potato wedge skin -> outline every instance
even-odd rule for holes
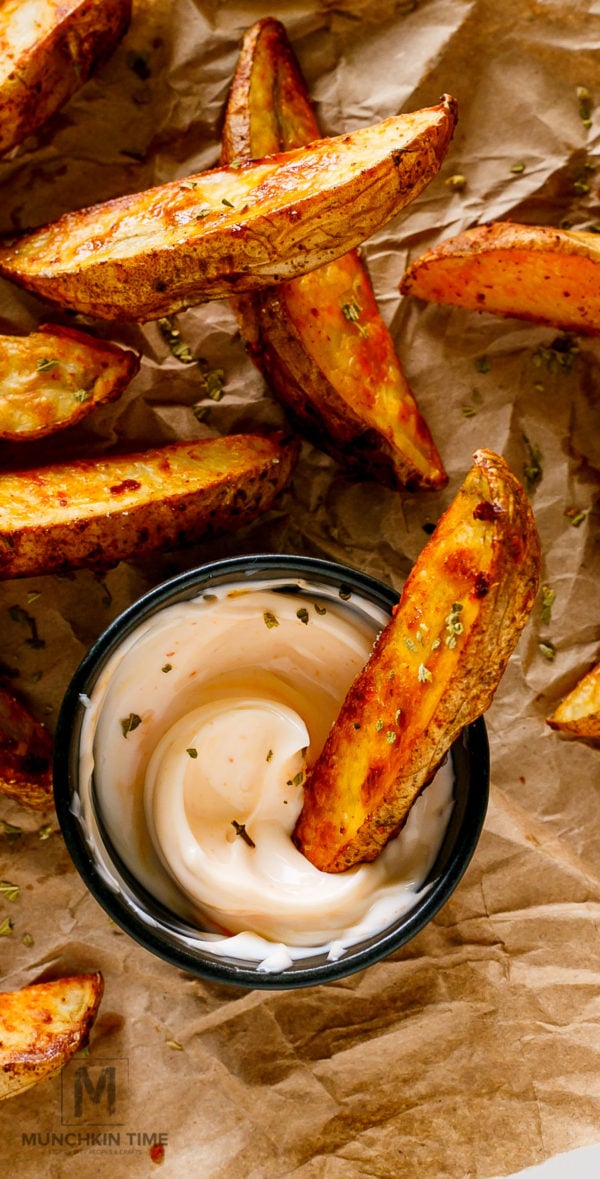
[[[258,288],[312,269],[354,247],[402,209],[437,173],[451,137],[456,117],[456,101],[446,96],[434,107],[383,121],[375,126],[231,169],[217,169],[63,216],[57,222],[0,246],[0,274],[60,305],[100,318],[146,321],[200,302]]]
[[[110,55],[126,31],[131,19],[131,0],[52,0],[47,0],[42,4],[28,0],[7,0],[0,8],[0,147],[0,155],[4,154],[40,128],[90,76],[100,61]]]
[[[518,224],[509,222],[495,222],[468,230],[439,244],[414,261],[403,277],[400,287],[402,293],[435,302],[543,323],[564,330],[593,335],[600,335],[600,246],[596,235],[588,232]]]
[[[87,1043],[104,991],[103,977],[99,972],[30,985],[18,991],[0,993],[0,1100],[11,1097],[54,1075]]]
[[[52,762],[53,744],[51,736],[45,727],[33,717],[27,708],[9,692],[0,686],[0,792],[27,807],[38,810],[47,809],[53,807],[52,774]]]
[[[582,739],[600,740],[600,661],[587,674],[582,677],[571,691],[559,704],[551,716],[547,720],[548,725],[554,729]]]
[[[377,642],[372,657],[352,685],[322,751],[308,774],[303,805],[293,840],[310,861],[325,872],[340,872],[360,861],[375,859],[386,842],[401,829],[416,798],[429,781],[459,732],[487,709],[533,605],[539,584],[540,552],[536,525],[524,491],[502,458],[484,449],[475,453],[475,463],[409,575],[395,614]]]
[[[15,441],[27,441],[50,435],[83,419],[98,405],[117,399],[139,370],[140,358],[136,352],[93,337],[76,329],[57,326],[44,325],[26,337],[0,336],[0,438]]]
[[[188,545],[204,537],[239,528],[269,508],[291,474],[298,452],[298,442],[278,436],[241,435],[178,443],[140,453],[95,460],[81,460],[28,471],[0,473],[0,577],[18,577],[82,567],[105,568],[121,560],[163,548]]]
[[[233,302],[248,353],[287,410],[296,428],[358,476],[373,478],[392,487],[439,488],[448,480],[429,431],[418,410],[389,333],[379,313],[369,278],[358,253],[353,251],[304,276],[255,293],[239,296]],[[283,25],[271,17],[255,23],[245,36],[228,101],[223,133],[222,163],[294,148],[318,138],[320,133],[303,78]]]

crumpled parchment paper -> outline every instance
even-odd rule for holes
[[[3,678],[52,729],[66,684],[90,644],[120,610],[161,579],[206,559],[253,550],[300,552],[342,559],[400,588],[427,532],[457,489],[479,445],[502,451],[518,474],[539,467],[530,491],[543,544],[543,580],[556,594],[548,622],[537,606],[487,717],[492,757],[492,799],[480,845],[460,886],[432,924],[393,957],[341,983],[297,992],[246,992],[199,981],[152,957],[109,921],[72,868],[53,814],[37,815],[0,800],[0,877],[20,886],[16,901],[0,896],[0,922],[10,916],[13,930],[0,941],[1,987],[9,990],[49,975],[101,968],[107,989],[89,1049],[55,1078],[0,1107],[4,1173],[24,1177],[173,1175],[220,1179],[348,1179],[355,1176],[454,1179],[503,1175],[600,1138],[598,749],[551,733],[543,719],[598,656],[598,493],[600,460],[598,344],[583,337],[557,351],[553,330],[400,299],[397,286],[407,262],[434,242],[482,220],[501,218],[588,228],[598,222],[600,82],[597,54],[600,7],[595,0],[358,0],[220,4],[209,0],[136,0],[131,30],[111,59],[48,125],[0,165],[0,232],[34,226],[71,209],[213,166],[218,159],[220,123],[241,35],[255,19],[275,14],[285,22],[309,82],[324,133],[338,133],[436,101],[445,90],[459,99],[460,124],[441,174],[413,206],[363,247],[381,306],[451,478],[443,493],[404,495],[348,479],[332,461],[306,444],[293,483],[269,515],[236,536],[112,569],[104,577],[87,572],[0,583],[0,664]],[[206,399],[201,366],[180,364],[155,326],[90,325],[93,331],[143,350],[143,369],[120,401],[45,443],[0,447],[0,464],[31,466],[53,459],[253,428],[285,419],[246,356],[229,306],[213,303],[180,314],[177,324],[196,357],[225,372],[224,398]],[[69,319],[0,281],[0,332],[26,332],[39,322]],[[590,93],[591,127],[584,125],[579,86]],[[466,179],[459,191],[444,182],[457,173]],[[208,412],[200,422],[191,410],[199,400]]]

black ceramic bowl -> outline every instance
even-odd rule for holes
[[[398,595],[382,582],[346,566],[310,557],[260,555],[227,559],[187,572],[157,587],[124,612],[97,641],[79,667],[65,695],[58,722],[54,774],[56,807],[61,828],[75,866],[89,889],[113,920],[149,951],[196,976],[251,988],[293,988],[329,982],[364,968],[392,953],[416,934],[433,917],[455,889],[474,852],[486,813],[489,782],[489,751],[483,719],[466,728],[451,750],[454,778],[454,804],[440,850],[415,906],[383,930],[347,948],[337,960],[329,959],[326,952],[302,956],[280,972],[264,973],[256,962],[218,956],[195,924],[172,911],[139,881],[114,846],[95,799],[93,782],[88,789],[80,773],[80,744],[87,702],[112,657],[137,628],[168,606],[188,600],[228,583],[274,580],[297,592],[300,584],[318,585],[345,599],[354,594],[389,614]]]

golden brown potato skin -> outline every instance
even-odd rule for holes
[[[456,117],[456,102],[446,96],[434,107],[389,119],[371,127],[231,169],[216,169],[63,216],[55,223],[0,246],[0,273],[43,298],[98,318],[143,321],[160,317],[197,303],[259,288],[312,269],[354,247],[406,206],[436,175],[450,140]]]
[[[103,995],[104,985],[100,972],[31,985],[15,992],[0,993],[0,1100],[13,1096],[52,1076],[64,1066],[80,1048],[85,1047]]]
[[[597,235],[588,232],[518,224],[509,222],[496,222],[474,228],[442,242],[414,261],[400,283],[400,292],[431,301],[506,316],[512,316],[550,325],[564,330],[595,335],[600,334],[600,246]]]
[[[90,76],[98,64],[112,53],[127,29],[131,18],[131,0],[24,0],[5,0],[0,7],[0,155],[4,154],[40,128]]]
[[[582,677],[572,690],[559,704],[552,715],[547,719],[547,723],[554,729],[582,739],[600,740],[600,662]]]
[[[247,351],[301,432],[359,476],[373,478],[394,487],[439,488],[448,480],[426,423],[419,412],[387,329],[379,313],[367,271],[355,250],[302,277],[233,300]],[[288,150],[319,139],[320,133],[303,78],[283,25],[271,17],[255,23],[245,36],[229,97],[223,132],[222,163]]]
[[[297,443],[278,434],[267,437],[243,434],[192,442],[181,442],[135,454],[57,464],[33,470],[0,473],[0,577],[18,577],[88,566],[104,568],[132,556],[139,556],[158,549],[188,545],[208,535],[237,529],[268,509],[289,478],[297,456]]]
[[[46,436],[77,423],[93,411],[97,405],[116,400],[140,369],[140,359],[137,353],[75,329],[57,326],[43,325],[26,337],[0,336],[0,439],[27,441]]]
[[[402,828],[413,802],[430,780],[459,732],[487,709],[531,609],[538,589],[540,558],[539,541],[533,515],[524,491],[502,458],[482,449],[475,454],[475,463],[409,575],[395,614],[377,642],[372,657],[352,685],[322,751],[308,775],[303,808],[295,828],[294,841],[311,862],[323,871],[340,872],[359,862],[375,859],[385,844]]]
[[[27,708],[8,691],[0,686],[0,792],[25,806],[40,810],[53,806],[52,778],[52,760],[53,744],[51,736],[44,726],[31,715]]]

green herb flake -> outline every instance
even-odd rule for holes
[[[481,355],[483,356],[476,357],[474,363],[475,367],[478,372],[483,374],[488,373],[491,369],[491,364],[489,358],[485,355]]]
[[[592,126],[591,111],[592,107],[591,102],[592,97],[587,87],[579,85],[576,89],[576,96],[578,100],[579,108],[579,115],[585,128],[588,129]]]
[[[417,677],[419,682],[423,683],[432,681],[433,677],[431,672],[424,664],[420,664],[418,670]]]
[[[543,472],[541,462],[542,456],[539,447],[535,444],[531,443],[527,437],[523,434],[523,439],[527,452],[527,458],[523,468],[523,475],[528,493],[531,494],[542,480]]]
[[[516,162],[511,166],[510,171],[513,174],[521,174],[525,172],[526,168],[525,162],[521,160]]]
[[[223,369],[214,369],[206,372],[204,378],[206,394],[210,399],[217,402],[222,399],[225,385],[225,374]]]
[[[552,606],[555,600],[556,594],[548,585],[543,585],[541,589],[542,600],[541,609],[541,620],[543,625],[550,625],[551,617]]]
[[[42,358],[37,361],[37,371],[41,373],[46,373],[51,371],[58,366],[59,362],[56,358]]]
[[[356,327],[362,337],[367,335],[367,329],[359,321],[362,309],[356,298],[354,298],[349,302],[342,304],[342,313],[345,319]]]
[[[466,177],[462,174],[453,174],[445,179],[444,183],[451,191],[458,192],[463,192],[467,185]]]
[[[204,207],[195,213],[195,219],[198,221],[203,219],[210,214],[211,210],[210,207]]]
[[[194,747],[190,747],[186,749],[186,751],[190,758],[194,760],[198,758],[198,750]]]
[[[197,182],[191,179],[187,179],[182,181],[180,185],[180,189],[184,190],[191,191],[195,190],[197,186]]]
[[[406,646],[409,651],[413,652],[417,652],[417,647],[414,641],[409,637],[405,637],[404,640]]]
[[[4,896],[9,902],[15,902],[20,894],[20,886],[6,880],[0,880],[0,895]]]
[[[13,923],[11,917],[5,917],[0,924],[0,937],[12,936],[13,931]]]
[[[389,730],[386,735],[387,741],[390,744],[394,744],[397,739],[397,734],[394,730]]]
[[[268,629],[271,629],[278,626],[279,624],[278,620],[274,613],[270,611],[265,611],[263,614],[263,618],[264,622]]]
[[[128,737],[129,733],[133,732],[142,722],[141,717],[137,714],[131,712],[127,718],[121,719],[121,727],[124,738]]]
[[[292,782],[292,786],[298,786],[302,785],[305,779],[305,771],[301,770],[293,777]]]
[[[321,616],[325,615],[327,613],[327,609],[325,605],[321,605],[315,601],[314,608],[316,613]]]
[[[339,597],[342,601],[346,601],[350,600],[351,596],[351,591],[347,588],[341,587],[339,591]]]
[[[383,720],[379,718],[378,718],[376,722],[375,727],[376,731],[379,732],[383,729]]]
[[[82,388],[73,391],[73,399],[80,403],[84,403],[88,401],[92,395],[92,391]]]
[[[439,638],[435,638],[432,643],[431,646],[431,650],[433,651],[437,649],[441,645],[441,641]]]
[[[249,835],[244,824],[234,819],[232,825],[237,835],[239,835],[248,846],[252,848],[256,847],[255,843]]]
[[[233,209],[235,208],[235,205],[230,201],[226,198],[222,198],[222,204],[227,207]]]
[[[309,615],[308,611],[305,607],[301,607],[296,613],[297,618],[304,624],[307,625],[309,621]]]
[[[464,417],[469,418],[475,416],[477,412],[477,408],[473,405],[467,404],[463,404],[461,407],[461,411]]]
[[[167,663],[162,666],[161,671],[166,674],[168,673],[172,670],[172,666],[174,666],[170,663]]]
[[[23,945],[28,948],[31,948],[34,944],[34,938],[29,932],[25,932],[23,935],[21,940]]]
[[[27,593],[27,600],[28,604],[31,604],[37,600],[41,595],[40,591],[32,590]]]
[[[556,649],[550,641],[546,640],[538,642],[538,649],[545,659],[550,662],[554,661],[556,654]]]
[[[460,617],[463,607],[461,603],[453,603],[450,613],[446,616],[445,623],[446,634],[445,641],[446,645],[452,650],[456,645],[457,637],[463,633],[464,628]]]
[[[538,368],[544,366],[550,374],[569,373],[573,370],[577,362],[580,350],[577,342],[570,335],[558,336],[550,345],[540,345],[532,355],[532,364]]]
[[[273,749],[269,749],[266,756],[266,762],[268,763],[272,760],[273,756]]]
[[[586,511],[575,508],[572,508],[567,510],[565,514],[568,519],[571,526],[578,528],[586,518]]]
[[[194,362],[194,357],[190,347],[181,338],[181,332],[176,326],[173,317],[162,317],[157,320],[157,325],[173,356],[184,364],[190,364]]]
[[[174,1050],[183,1051],[183,1046],[177,1041],[173,1039],[170,1039],[165,1041],[166,1046]]]
[[[54,832],[54,829],[51,823],[46,823],[41,826],[38,830],[38,838],[42,841],[46,840],[50,838]]]

